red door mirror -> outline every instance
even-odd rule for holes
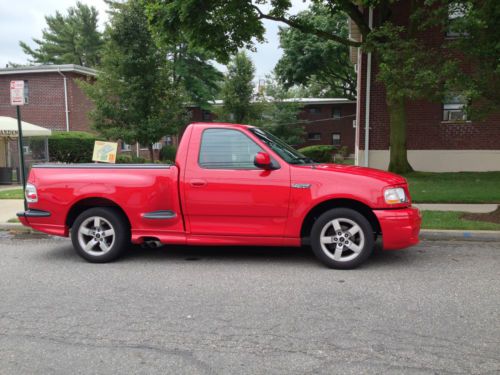
[[[267,170],[272,169],[273,165],[271,160],[270,155],[264,152],[258,152],[255,156],[254,161],[254,165],[258,167],[259,168]]]

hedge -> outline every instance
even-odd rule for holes
[[[92,162],[92,157],[94,144],[97,139],[95,135],[85,132],[77,132],[73,131],[71,132],[55,132],[50,136],[48,137],[49,155],[50,161],[66,163],[85,163]]]
[[[332,157],[336,150],[338,149],[334,146],[328,145],[315,145],[306,147],[297,150],[301,153],[317,162],[321,162],[326,163],[332,162]]]
[[[128,154],[118,154],[117,156],[116,163],[121,164],[141,164],[148,163],[146,159],[142,157],[133,156]]]
[[[161,161],[174,162],[176,157],[177,147],[173,146],[166,145],[161,148],[160,152],[159,157]]]

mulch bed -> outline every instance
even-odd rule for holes
[[[500,224],[500,207],[494,211],[490,213],[480,213],[482,214],[474,213],[466,213],[461,216],[461,218],[469,220],[490,222]]]

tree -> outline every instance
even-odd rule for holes
[[[280,28],[280,45],[283,50],[283,54],[275,69],[276,74],[286,86],[299,85],[309,87],[317,96],[338,97],[344,97],[354,100],[356,99],[356,75],[354,69],[349,59],[349,49],[346,45],[319,37],[313,34],[306,33],[291,27],[286,28]],[[347,23],[347,16],[341,12],[332,16],[328,9],[322,4],[312,4],[309,10],[300,13],[295,17],[303,23],[306,19],[318,28],[331,33],[337,32],[344,37],[348,36]]]
[[[203,108],[208,108],[212,102],[216,99],[220,93],[221,84],[224,78],[223,74],[210,63],[212,56],[209,52],[199,47],[191,47],[186,41],[172,43],[167,43],[165,47],[168,49],[171,58],[173,71],[173,79],[175,83],[184,87],[188,96],[190,102]]]
[[[101,33],[97,30],[98,12],[94,7],[90,7],[77,1],[76,7],[68,8],[67,15],[63,15],[57,11],[54,16],[45,16],[48,28],[43,30],[42,39],[32,39],[37,46],[34,50],[26,43],[21,41],[20,45],[22,49],[27,55],[31,56],[30,62],[45,64],[76,64],[91,67],[98,65],[100,58],[100,51],[103,43]]]
[[[254,88],[253,82],[255,69],[251,60],[245,52],[238,52],[232,59],[228,67],[228,71],[225,77],[221,92],[224,103],[223,109],[226,114],[231,115],[233,122],[240,123],[248,122],[254,115],[252,107],[253,92]]]
[[[500,23],[500,2],[496,1],[455,0],[450,3],[448,11],[462,16],[454,18],[451,24],[441,24],[440,26],[461,36],[450,41],[450,47],[464,54],[470,62],[468,74],[455,82],[455,89],[465,94],[471,104],[468,109],[472,117],[482,118],[493,110],[497,110],[500,105],[500,38],[497,30]],[[441,16],[440,21],[446,18]]]
[[[153,144],[167,134],[172,134],[186,122],[186,96],[184,90],[172,80],[172,64],[167,60],[165,51],[158,48],[149,29],[141,0],[130,0],[125,3],[111,3],[110,22],[106,32],[107,40],[103,53],[103,58],[96,82],[83,84],[85,90],[96,106],[91,113],[94,128],[107,138],[121,140],[129,143],[138,142],[149,147],[151,161],[154,160]]]
[[[268,76],[265,88],[265,96],[260,96],[259,111],[259,120],[253,123],[269,131],[289,144],[296,145],[303,143],[304,128],[297,117],[302,105],[294,100],[293,93],[288,90],[273,78]]]
[[[435,98],[444,92],[445,82],[457,82],[460,75],[459,64],[451,54],[445,54],[442,49],[430,46],[418,34],[437,25],[427,20],[441,19],[444,23],[444,12],[450,3],[465,3],[478,11],[470,13],[471,25],[476,21],[490,26],[477,33],[489,40],[495,40],[491,45],[496,52],[498,44],[494,27],[496,18],[491,22],[485,21],[499,16],[494,13],[479,12],[481,6],[496,12],[496,0],[472,1],[431,0],[425,1],[408,0],[411,8],[409,27],[398,26],[396,14],[392,11],[393,5],[407,0],[315,0],[314,4],[322,4],[333,18],[344,12],[356,25],[362,37],[361,41],[348,39],[340,30],[326,30],[316,25],[309,19],[288,15],[291,1],[211,0],[204,1],[200,12],[198,0],[148,0],[148,13],[151,25],[159,33],[170,34],[181,30],[189,36],[189,42],[213,50],[222,61],[239,48],[252,47],[254,41],[260,42],[264,41],[264,19],[283,23],[306,34],[372,52],[379,65],[381,71],[377,78],[386,86],[386,97],[390,118],[391,161],[389,169],[395,172],[404,173],[412,170],[407,158],[406,139],[406,103],[409,99],[426,98],[430,91]],[[360,5],[366,9],[370,6],[376,7],[378,16],[376,24],[370,27],[367,16],[360,9]],[[493,92],[498,92],[498,74],[493,81]],[[267,3],[269,11],[265,12],[259,7]],[[470,43],[474,44],[474,33],[469,33]],[[498,60],[498,55],[491,57]]]

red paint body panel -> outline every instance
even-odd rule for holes
[[[391,210],[373,210],[378,219],[382,229],[383,238],[382,238],[384,250],[397,250],[418,244],[419,240],[418,236],[422,219],[419,210],[416,208],[407,208],[409,209]]]
[[[84,204],[90,207],[107,203],[121,208],[130,222],[133,242],[138,244],[148,238],[156,238],[165,244],[301,246],[301,229],[309,212],[319,204],[336,199],[347,199],[361,203],[374,212],[380,224],[385,249],[403,248],[417,243],[421,219],[418,210],[411,208],[411,202],[398,205],[386,205],[382,191],[388,187],[403,187],[409,197],[406,181],[397,175],[373,169],[329,164],[301,165],[289,165],[257,138],[246,125],[208,123],[193,124],[186,129],[178,150],[174,166],[111,166],[79,165],[64,167],[39,166],[32,169],[28,181],[36,186],[39,199],[37,203],[30,203],[28,208],[50,212],[50,217],[21,217],[21,222],[43,232],[63,236],[68,236],[68,215],[73,207]],[[200,166],[199,153],[203,131],[212,128],[226,128],[241,132],[271,157],[276,168],[272,170],[254,169],[208,169]],[[147,213],[167,210],[175,213],[175,217],[167,219],[148,219],[143,216]]]

